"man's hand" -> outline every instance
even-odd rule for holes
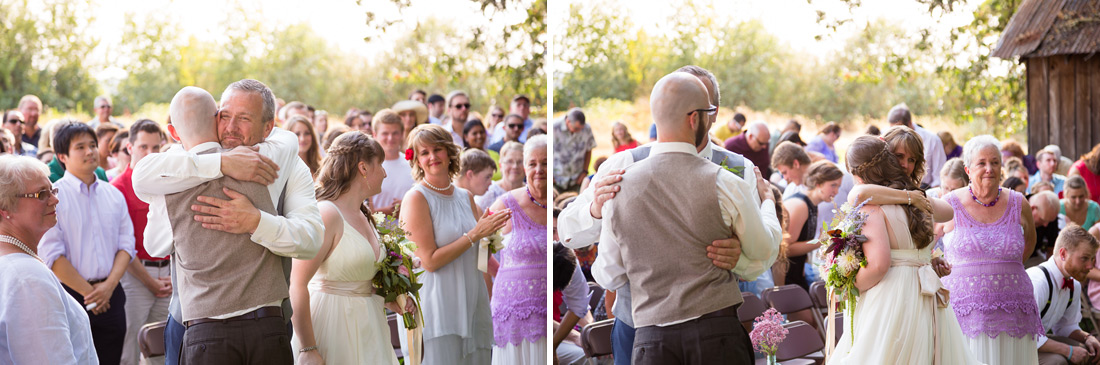
[[[711,245],[707,247],[707,255],[712,261],[714,265],[722,269],[731,270],[735,267],[742,253],[741,242],[735,233],[732,238],[714,241]]]
[[[1100,353],[1100,341],[1096,337],[1088,334],[1084,342],[1084,346],[1087,348],[1089,357],[1092,360],[1091,363],[1095,363],[1100,362],[1100,356],[1096,356]]]
[[[593,201],[590,205],[590,214],[593,218],[602,219],[602,210],[603,204],[612,199],[621,188],[616,184],[622,180],[622,175],[626,171],[623,169],[610,171],[593,185],[594,193],[594,197]]]
[[[269,185],[273,183],[277,177],[278,165],[268,158],[259,154],[256,146],[241,146],[221,154],[221,170],[222,174],[240,181],[247,181],[259,183],[265,185]]]
[[[158,298],[165,298],[171,296],[172,291],[171,278],[154,278],[151,283],[145,283],[146,288]]]
[[[191,206],[192,210],[205,215],[195,214],[195,220],[202,223],[204,228],[222,231],[235,234],[248,233],[254,233],[260,219],[260,211],[252,205],[249,199],[242,194],[224,187],[223,192],[232,200],[225,200],[204,196],[199,196],[197,201],[210,205],[200,205],[196,204]]]
[[[760,199],[761,202],[765,201],[767,197],[772,197],[771,184],[762,176],[759,168],[754,166],[754,172],[755,172],[757,188]]]
[[[84,305],[86,306],[95,303],[96,307],[91,310],[92,315],[98,315],[107,311],[110,307],[109,303],[115,287],[105,281],[91,285],[93,289],[91,292],[84,296]]]

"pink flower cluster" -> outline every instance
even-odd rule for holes
[[[752,332],[750,334],[750,339],[756,352],[768,354],[775,354],[778,349],[778,345],[784,340],[788,333],[788,330],[782,326],[783,318],[775,308],[770,308],[760,316],[756,318],[754,324]]]

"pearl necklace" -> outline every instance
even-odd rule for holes
[[[449,180],[448,185],[442,188],[437,187],[432,184],[425,178],[422,182],[431,189],[442,192],[447,190],[451,188],[453,185]]]
[[[13,245],[19,248],[27,254],[39,261],[44,263],[44,261],[24,244],[19,240],[14,237],[6,235],[0,235],[0,242],[5,242]]]

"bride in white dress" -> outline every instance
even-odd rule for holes
[[[863,246],[868,265],[857,273],[856,285],[860,292],[854,311],[854,316],[844,318],[844,332],[828,360],[828,364],[880,364],[891,363],[932,364],[980,364],[968,348],[956,317],[948,302],[949,297],[931,263],[932,240],[930,215],[915,208],[896,205],[865,205],[861,211],[869,214],[862,232],[869,239]],[[848,167],[859,182],[910,190],[916,188],[909,179],[891,179],[905,174],[882,140],[870,136],[858,137],[847,153]],[[917,218],[910,223],[909,214],[914,214]]]
[[[385,172],[381,165],[385,153],[377,142],[358,131],[339,136],[329,149],[319,174],[318,205],[326,229],[322,247],[316,258],[309,260],[294,260],[291,278],[290,293],[293,309],[294,336],[292,343],[299,364],[398,364],[390,339],[390,334],[382,297],[373,294],[371,282],[377,270],[377,264],[385,254],[364,201],[380,191]],[[398,310],[391,302],[384,304],[392,310]]]

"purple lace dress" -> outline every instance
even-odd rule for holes
[[[1027,349],[1034,357],[1034,337],[1043,331],[1030,279],[1027,275],[1021,261],[1025,244],[1019,213],[1023,196],[1016,192],[1009,192],[1007,212],[993,224],[980,223],[966,211],[956,194],[949,194],[946,199],[953,209],[955,226],[951,241],[945,240],[945,257],[952,266],[952,273],[941,280],[950,292],[950,299],[963,333],[971,340],[971,348],[981,361],[988,363],[1003,363],[1006,352],[1014,350],[1008,345],[1017,339],[1029,341],[1032,347]]]
[[[546,236],[547,226],[536,223],[525,214],[512,194],[507,193],[500,198],[507,208],[512,210],[511,224],[512,230],[505,242],[506,247],[501,251],[501,265],[493,285],[493,293],[491,305],[495,345],[498,349],[493,350],[493,364],[504,363],[508,364],[529,363],[527,351],[541,342],[542,352],[538,354],[545,362],[545,344],[547,312],[546,303],[547,294],[546,265],[547,243]],[[516,361],[502,359],[498,360],[498,355],[506,355]]]

